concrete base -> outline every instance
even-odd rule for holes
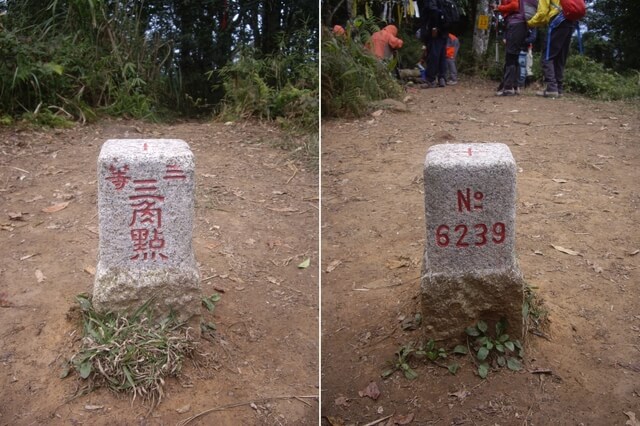
[[[159,320],[171,314],[175,315],[178,321],[185,322],[194,329],[194,335],[199,336],[200,332],[201,309],[202,297],[199,276],[196,269],[179,270],[172,268],[152,270],[135,270],[115,268],[106,269],[99,263],[96,273],[93,294],[93,306],[99,312],[116,312],[122,315],[131,315],[141,306],[153,298],[150,308],[154,320]]]
[[[502,317],[508,321],[507,332],[513,340],[518,339],[523,340],[525,325],[522,311],[524,300],[524,281],[519,271],[512,270],[500,273],[480,274],[474,273],[462,275],[440,274],[423,274],[421,282],[421,298],[424,333],[426,339],[432,339],[449,345],[462,344],[466,342],[465,328],[474,325],[481,319],[488,324],[493,335],[495,325]]]

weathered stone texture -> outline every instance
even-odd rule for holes
[[[435,145],[430,148],[425,161],[424,176],[425,195],[426,241],[421,283],[423,319],[427,336],[440,340],[458,341],[464,337],[464,329],[480,320],[495,322],[504,317],[509,321],[511,335],[520,338],[523,332],[522,310],[524,285],[515,255],[516,164],[507,145],[494,143],[488,144],[468,143]]]
[[[130,312],[153,297],[154,316],[164,316],[173,311],[182,321],[199,317],[201,299],[200,280],[192,245],[195,176],[193,155],[185,141],[165,139],[139,140],[109,140],[102,147],[98,160],[99,256],[94,285],[93,298],[94,306],[101,311]]]

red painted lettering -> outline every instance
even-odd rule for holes
[[[482,210],[483,206],[482,208],[483,193],[479,191],[478,191],[476,192],[475,192],[473,198],[478,202],[474,204],[474,209],[478,210]]]
[[[449,239],[448,235],[449,227],[445,225],[441,225],[437,228],[436,233],[436,244],[441,247],[447,247],[449,243]]]
[[[491,239],[495,242],[494,243],[498,244],[503,243],[506,237],[506,228],[504,223],[498,222],[493,225],[492,231],[493,230],[494,237]]]
[[[486,234],[488,229],[486,225],[482,224],[477,224],[473,227],[480,233],[476,233],[476,236],[480,237],[480,240],[475,242],[475,246],[479,247],[485,245],[487,242]]]
[[[455,232],[457,232],[462,231],[460,236],[456,244],[456,247],[468,247],[469,245],[468,243],[464,241],[465,236],[466,236],[468,229],[466,225],[460,224],[455,227]]]
[[[147,259],[147,239],[150,232],[146,229],[143,228],[139,229],[131,229],[130,233],[131,239],[133,243],[133,248],[136,254],[129,259],[135,260],[139,259],[141,254],[143,257],[142,261]]]
[[[471,192],[469,188],[466,188],[466,195],[459,190],[457,192],[457,197],[458,211],[461,212],[463,211],[463,207],[467,210],[465,211],[470,211],[471,209],[470,201],[470,196]]]
[[[144,200],[139,203],[135,204],[131,204],[133,211],[132,218],[129,227],[134,226],[139,220],[139,223],[156,225],[157,227],[161,227],[162,223],[162,210],[159,208],[155,208],[155,201]]]
[[[117,168],[113,165],[110,165],[109,170],[111,173],[111,175],[105,178],[110,181],[111,181],[117,191],[123,189],[131,178],[125,174],[129,171],[128,165],[125,165],[121,168]]]
[[[167,165],[166,168],[166,172],[164,178],[165,180],[172,179],[186,179],[186,176],[179,166],[173,165]]]
[[[129,197],[132,213],[129,225],[134,254],[130,258],[131,260],[144,261],[150,260],[154,261],[158,258],[164,261],[170,258],[159,251],[165,248],[166,242],[162,234],[162,204],[166,198],[158,192],[157,179],[133,179],[133,192]]]
[[[475,232],[475,238],[472,244],[476,247],[484,247],[489,241],[487,235],[489,231],[489,227],[485,224],[481,223],[473,225]],[[466,248],[472,245],[466,239],[469,232],[469,227],[464,224],[458,224],[453,228],[457,238],[455,247]],[[449,246],[450,240],[449,232],[451,228],[447,225],[443,224],[437,227],[435,233],[435,241],[437,246],[445,248]],[[506,239],[506,225],[500,221],[491,226],[492,235],[491,240],[494,244],[502,244]]]

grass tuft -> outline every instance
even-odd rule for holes
[[[66,377],[72,368],[83,379],[89,381],[88,390],[105,387],[117,393],[125,392],[131,394],[134,400],[139,397],[146,402],[150,402],[152,408],[160,403],[164,395],[165,378],[177,376],[181,370],[184,359],[194,355],[197,344],[190,334],[194,331],[170,316],[159,322],[154,322],[149,313],[150,300],[146,303],[131,316],[127,317],[109,313],[104,314],[96,312],[88,295],[79,295],[75,297],[79,304],[82,317],[83,337],[80,350],[72,356],[62,377]]]

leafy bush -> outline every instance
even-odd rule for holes
[[[616,100],[634,98],[640,97],[640,72],[634,71],[626,77],[622,75],[606,68],[600,63],[594,61],[583,55],[573,55],[569,57],[565,73],[565,86],[569,91],[583,94],[589,97],[604,100]]]
[[[223,118],[228,119],[245,118],[250,116],[269,118],[269,101],[273,91],[266,83],[262,76],[265,63],[257,59],[252,51],[248,49],[242,52],[238,60],[223,67],[218,73],[222,78],[225,95],[223,109],[221,114]]]
[[[399,97],[402,93],[402,88],[392,76],[388,67],[371,54],[359,43],[348,38],[336,37],[326,31],[323,35],[322,50],[321,84],[322,102],[321,112],[323,116],[341,116],[345,115],[358,116],[365,114],[369,102],[392,97]]]
[[[225,120],[253,117],[276,120],[283,128],[304,130],[314,132],[318,130],[318,75],[314,60],[299,52],[287,52],[283,47],[278,54],[258,59],[256,52],[250,49],[244,49],[236,60],[223,67],[217,74],[221,78],[225,96],[220,115]]]

